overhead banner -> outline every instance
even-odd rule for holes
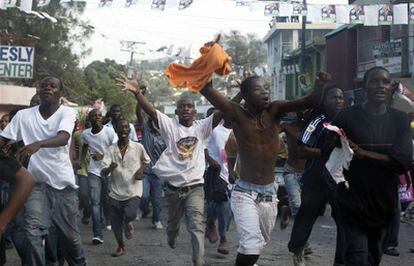
[[[362,5],[353,5],[351,11],[350,9],[349,18],[350,24],[363,24],[365,20],[365,14],[364,9]]]
[[[34,47],[16,46],[0,45],[0,78],[24,78],[29,79],[33,78],[34,54]]]
[[[280,4],[278,3],[270,3],[265,6],[264,15],[269,16],[278,16],[279,14],[280,8]]]
[[[378,12],[378,24],[381,25],[392,25],[393,21],[393,10],[392,5],[388,4],[382,4],[384,5],[380,5],[380,8]]]
[[[414,24],[414,3],[410,3],[409,6],[409,22],[410,24]]]
[[[153,9],[157,9],[161,11],[164,11],[166,3],[166,0],[153,0],[152,5],[151,3],[151,8]]]

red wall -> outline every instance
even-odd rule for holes
[[[326,49],[327,71],[332,75],[332,79],[331,83],[340,86],[342,89],[347,90],[354,89],[354,78],[356,77],[357,69],[357,36],[356,29],[346,29],[334,35],[327,37],[326,42]]]

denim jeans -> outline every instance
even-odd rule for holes
[[[143,190],[140,205],[140,209],[145,213],[149,213],[149,202],[151,202],[153,208],[152,221],[154,223],[160,220],[160,213],[161,209],[160,205],[161,199],[161,192],[163,188],[164,182],[163,180],[152,174],[150,175],[144,173],[143,182]]]
[[[79,216],[77,192],[74,188],[68,187],[62,190],[57,190],[45,184],[37,184],[33,189],[25,204],[25,233],[27,238],[26,255],[28,253],[29,265],[46,265],[44,240],[47,238],[49,228],[52,226],[56,229],[56,233],[62,246],[63,254],[69,265],[86,265],[79,228]],[[55,247],[55,244],[51,244],[52,248]]]
[[[334,191],[329,189],[328,186],[321,188],[316,188],[304,186],[303,188],[301,205],[294,222],[289,243],[288,244],[289,251],[295,253],[299,253],[303,251],[307,243],[316,220],[328,201],[330,203],[332,210],[331,214],[337,226],[336,248],[335,255],[335,262],[339,264],[343,264],[344,258],[344,247],[345,243],[344,232],[342,227],[338,220],[337,213],[337,206],[334,199]]]
[[[383,242],[386,232],[386,228],[363,228],[358,225],[345,223],[341,223],[345,234],[345,265],[354,266],[369,266],[380,265],[381,260],[383,252]]]
[[[168,240],[176,240],[179,232],[181,219],[185,215],[187,231],[190,232],[192,249],[193,252],[192,259],[194,265],[199,266],[204,265],[204,235],[205,231],[204,212],[204,191],[202,186],[192,189],[187,192],[174,191],[170,189],[167,189],[166,194],[166,199],[168,203],[168,213],[167,234]]]
[[[134,197],[124,201],[119,201],[109,197],[109,204],[111,211],[110,210],[111,216],[111,222],[112,230],[117,241],[118,245],[124,245],[123,234],[124,226],[135,219],[137,214],[136,211],[139,205],[139,197]]]
[[[85,217],[89,218],[91,215],[91,208],[89,200],[89,187],[88,176],[78,175],[77,174],[79,190],[78,195],[79,193],[80,208],[83,212],[83,217]]]
[[[214,227],[216,219],[217,221],[218,219],[218,230],[221,238],[226,236],[226,232],[231,214],[230,202],[230,198],[226,201],[220,202],[211,201],[208,203],[207,210],[207,227],[209,228]]]
[[[296,217],[296,215],[300,207],[301,203],[301,194],[302,188],[301,190],[300,180],[302,176],[302,172],[297,172],[290,170],[294,168],[288,167],[285,167],[285,171],[283,174],[285,186],[286,191],[288,195],[289,203],[291,209],[292,217]]]
[[[88,174],[89,196],[92,213],[92,228],[94,237],[98,237],[102,238],[103,237],[101,225],[101,199],[102,181],[101,177],[98,176],[91,173]]]

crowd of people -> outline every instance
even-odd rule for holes
[[[270,101],[270,91],[261,77],[251,76],[240,83],[240,93],[230,100],[221,95],[209,81],[200,92],[213,106],[206,118],[197,121],[195,104],[189,96],[183,96],[176,103],[176,118],[171,118],[154,108],[145,96],[146,90],[134,76],[130,79],[121,75],[116,84],[137,99],[135,126],[123,117],[121,105],[112,105],[105,117],[99,109],[92,109],[83,123],[78,122],[75,110],[60,103],[64,84],[56,77],[48,76],[39,83],[39,101],[31,103],[32,107],[1,117],[0,163],[2,210],[0,217],[1,250],[0,265],[5,263],[4,247],[14,244],[23,265],[53,265],[64,260],[70,265],[86,265],[79,224],[90,225],[93,233],[92,243],[97,246],[104,242],[102,231],[105,227],[113,232],[117,245],[112,257],[122,256],[126,250],[124,238],[131,239],[134,230],[133,221],[147,216],[152,211],[152,223],[155,229],[164,229],[160,214],[163,192],[167,204],[166,241],[171,249],[175,249],[183,216],[191,239],[193,265],[204,265],[204,242],[218,243],[217,252],[228,255],[231,250],[226,234],[233,219],[239,240],[235,265],[254,265],[270,239],[280,209],[281,229],[286,228],[291,216],[293,224],[288,250],[292,252],[294,265],[305,265],[305,256],[313,252],[309,240],[313,225],[329,203],[337,230],[334,265],[379,265],[383,253],[397,256],[398,234],[401,206],[398,196],[399,176],[409,173],[412,167],[413,146],[409,115],[390,107],[394,86],[389,72],[380,66],[366,71],[363,81],[366,97],[365,103],[348,106],[343,90],[335,85],[329,85],[330,75],[322,71],[317,73],[313,90],[310,94],[290,101]],[[288,152],[283,175],[289,204],[280,207],[275,171],[279,150],[284,144]],[[326,167],[329,161],[337,166],[335,173]],[[412,215],[405,218],[414,223]]]

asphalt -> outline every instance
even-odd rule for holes
[[[116,243],[111,231],[104,230],[104,241],[103,245],[95,246],[91,244],[92,233],[91,226],[81,226],[82,236],[88,265],[100,266],[113,265],[139,265],[178,266],[191,265],[191,250],[190,237],[183,222],[177,244],[176,250],[170,249],[166,240],[165,230],[157,230],[152,228],[151,217],[134,221],[135,231],[132,240],[126,240],[126,251],[124,255],[115,259],[110,255],[115,251]],[[336,230],[333,221],[329,215],[329,207],[323,216],[319,217],[314,227],[309,241],[314,252],[306,261],[306,265],[333,265],[333,260]],[[277,223],[272,235],[271,240],[257,263],[260,266],[293,265],[291,255],[288,251],[287,246],[290,235],[292,223],[285,230],[281,231]],[[384,254],[382,265],[388,265],[393,266],[397,265],[408,266],[414,265],[414,253],[409,253],[409,248],[414,248],[414,229],[405,224],[401,224],[399,239],[399,245],[400,257],[391,257]],[[225,255],[217,253],[218,243],[212,244],[205,240],[206,250],[205,260],[207,265],[234,265],[234,260],[237,253],[237,235],[233,222],[227,236],[231,246],[231,254]],[[13,249],[7,251],[8,261],[6,265],[21,265],[16,253]],[[163,202],[162,223],[166,224],[165,202]]]

